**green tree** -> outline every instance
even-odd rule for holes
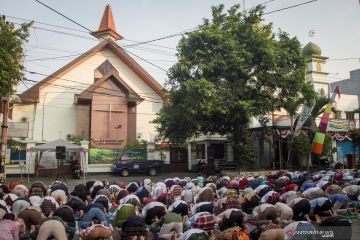
[[[297,146],[294,148],[293,149],[294,157],[297,163],[300,163],[302,159],[303,158],[308,156],[311,152],[312,146],[309,139],[305,134],[301,133],[301,134],[295,137],[294,136],[293,144]]]
[[[5,17],[0,17],[0,96],[9,96],[14,93],[13,88],[22,80],[24,75],[22,71],[24,67],[22,61],[23,57],[23,44],[27,41],[29,34],[29,28],[32,23],[26,23],[21,25],[18,29],[12,24],[6,21]]]
[[[233,6],[225,13],[223,4],[212,8],[212,20],[205,19],[197,31],[186,34],[181,40],[177,48],[178,52],[178,61],[169,71],[167,85],[169,104],[162,108],[155,122],[161,137],[173,143],[181,143],[193,137],[203,134],[217,133],[229,136],[234,142],[234,159],[238,163],[248,148],[245,132],[252,116],[261,116],[282,107],[284,102],[299,94],[304,88],[305,65],[301,53],[300,42],[295,38],[290,38],[287,33],[280,31],[277,35],[272,32],[272,25],[262,22],[263,7],[257,6],[245,14],[241,12],[238,5]],[[310,99],[305,90],[302,95]]]
[[[326,97],[321,97],[317,95],[316,94],[314,105],[314,107],[308,119],[304,125],[304,127],[305,127],[309,128],[312,132],[316,132],[318,129],[318,127],[316,125],[316,118],[318,118],[325,110],[326,105],[329,103],[330,99]],[[334,109],[331,110],[334,111]]]
[[[7,125],[8,119],[10,96],[14,93],[14,88],[17,86],[18,82],[22,80],[23,76],[23,66],[22,61],[23,57],[23,50],[22,45],[26,42],[29,35],[29,28],[32,23],[22,24],[19,28],[15,28],[13,24],[6,21],[5,18],[0,16],[0,96],[1,104],[0,104],[3,116],[1,130],[1,143],[0,154],[1,158],[0,163],[0,182],[2,182],[5,175],[5,155],[7,144],[7,135],[8,127]]]
[[[311,89],[307,89],[308,92],[309,90],[308,97],[311,93],[314,97],[311,102],[306,102],[305,97],[300,95],[291,99],[288,99],[284,104],[283,108],[287,111],[290,118],[291,125],[290,128],[291,133],[289,136],[289,143],[287,163],[288,167],[290,165],[290,161],[289,161],[291,157],[292,151],[296,146],[293,141],[294,141],[294,132],[295,128],[299,115],[299,108],[304,104],[309,106],[313,106],[313,110],[312,110],[310,115],[306,121],[303,126],[307,128],[311,131],[310,138],[312,139],[313,135],[317,130],[316,122],[316,118],[320,116],[324,112],[325,108],[329,101],[329,98],[325,97],[321,97],[314,92],[311,85],[307,83],[307,87]]]
[[[295,148],[297,147],[295,143],[294,142],[294,135],[295,125],[294,123],[300,107],[305,103],[305,99],[303,97],[299,96],[287,100],[284,104],[283,107],[287,112],[290,119],[290,132],[288,142],[288,154],[286,163],[286,167],[291,167],[292,163],[290,163],[291,156],[294,146]],[[313,103],[308,103],[311,104]]]
[[[147,145],[147,141],[143,139],[141,135],[138,135],[134,141],[132,142],[128,142],[125,146],[124,148],[127,149],[146,149]]]

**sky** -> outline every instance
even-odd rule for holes
[[[110,0],[106,1],[100,0],[41,0],[41,1],[89,29],[94,30],[98,29],[105,6],[110,3],[118,33],[125,38],[117,43],[141,58],[133,57],[141,65],[160,83],[165,84],[167,77],[166,72],[176,61],[176,47],[181,36],[173,37],[153,42],[149,44],[132,47],[125,45],[156,39],[195,28],[202,23],[203,19],[211,17],[211,6],[220,4],[224,4],[226,9],[235,4],[240,4],[243,9],[248,9],[260,4],[264,4],[265,10],[264,23],[272,22],[274,31],[282,30],[298,38],[304,47],[310,40],[321,47],[323,56],[329,57],[326,67],[331,82],[349,78],[349,71],[360,68],[360,0],[318,0],[289,9],[281,10],[280,9],[310,1],[308,0],[219,0]],[[25,44],[25,64],[26,70],[42,74],[25,74],[28,79],[39,81],[74,59],[77,55],[87,51],[98,43],[97,39],[93,37],[84,29],[50,10],[34,0],[0,0],[0,14],[7,16],[7,20],[19,24],[31,19],[35,21],[34,28],[31,29],[29,42]],[[35,83],[26,82],[26,86],[21,83],[17,89],[20,93]]]

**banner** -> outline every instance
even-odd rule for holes
[[[347,132],[355,128],[355,121],[353,120],[338,120],[332,119],[334,120],[330,120],[327,127],[327,131],[338,132]]]
[[[104,149],[90,148],[89,151],[89,164],[112,164],[120,153],[125,152],[131,152],[133,157],[133,160],[147,160],[147,149]]]
[[[307,103],[305,103],[301,113],[297,122],[297,124],[294,131],[294,135],[297,136],[300,134],[300,131],[303,125],[307,120],[311,113],[315,105],[314,105],[310,107],[305,104]]]

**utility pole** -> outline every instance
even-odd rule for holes
[[[8,124],[9,104],[9,99],[8,97],[4,97],[0,100],[2,100],[2,107],[3,119],[1,129],[1,145],[0,154],[1,158],[0,167],[0,182],[3,182],[5,179],[5,161],[7,145],[8,131]]]

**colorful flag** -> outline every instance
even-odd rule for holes
[[[313,140],[312,147],[312,152],[316,154],[321,154],[323,150],[323,146],[325,138],[325,134],[320,132],[316,132],[316,133]]]
[[[329,121],[330,116],[333,103],[335,102],[336,95],[338,94],[340,98],[340,90],[338,86],[337,85],[333,92],[322,116],[321,119],[319,126],[319,130],[315,135],[313,141],[312,148],[312,152],[319,155],[322,153],[324,141],[325,139],[325,135]]]

